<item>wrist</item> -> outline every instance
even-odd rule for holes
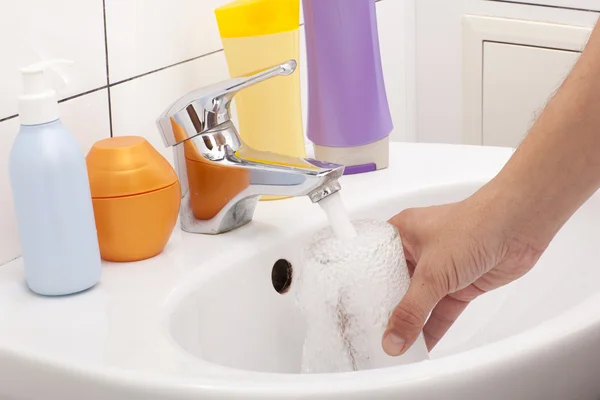
[[[501,173],[478,191],[474,196],[477,201],[485,204],[486,216],[491,222],[490,226],[494,226],[506,239],[525,243],[534,248],[541,250],[545,249],[561,227],[568,218],[556,208],[551,200],[547,198],[545,194],[537,191],[535,187],[520,179],[514,179]]]

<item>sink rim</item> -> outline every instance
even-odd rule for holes
[[[0,343],[0,357],[17,360],[22,363],[36,363],[38,368],[48,368],[84,379],[99,379],[126,386],[132,385],[145,389],[177,391],[195,393],[199,390],[204,391],[229,393],[238,392],[244,395],[277,395],[290,394],[299,395],[322,394],[331,391],[331,384],[344,384],[344,388],[334,388],[336,393],[376,390],[386,385],[409,385],[436,378],[455,378],[482,367],[487,368],[492,364],[508,360],[528,352],[536,353],[556,343],[578,335],[584,334],[590,329],[595,327],[600,328],[600,317],[594,320],[589,317],[589,312],[597,310],[600,303],[600,293],[573,308],[570,313],[565,313],[529,330],[489,344],[463,352],[419,363],[383,369],[336,374],[283,374],[246,371],[222,366],[204,361],[187,354],[188,358],[218,371],[218,376],[199,376],[187,377],[109,368],[99,368],[95,366],[62,362],[54,358],[38,354],[28,349],[19,348],[13,349],[7,348]],[[505,351],[519,347],[518,351]],[[478,362],[484,358],[487,362]]]
[[[163,324],[165,332],[178,350],[203,367],[217,369],[223,374],[244,376],[249,379],[271,381],[284,380],[286,384],[319,384],[330,383],[351,384],[356,380],[361,380],[360,387],[364,389],[364,381],[378,386],[388,384],[409,384],[428,379],[456,375],[462,371],[470,370],[542,350],[561,342],[594,326],[600,326],[600,315],[595,319],[589,317],[589,312],[600,307],[600,289],[594,294],[565,311],[535,326],[518,333],[462,352],[450,354],[422,362],[380,369],[345,373],[320,374],[279,373],[255,371],[230,367],[204,360],[189,353],[173,336],[170,331],[170,319],[173,313],[188,297],[199,291],[215,277],[229,272],[249,258],[258,257],[261,251],[268,251],[280,246],[284,240],[259,249],[253,254],[231,260],[222,268],[209,274],[202,274],[174,290],[165,301],[163,312]],[[477,180],[465,180],[451,183],[421,187],[402,192],[401,197],[417,196],[457,188],[469,190],[482,186],[485,182]],[[299,237],[314,231],[314,226],[296,231],[292,237]],[[376,203],[398,197],[395,193],[371,202]],[[600,198],[600,192],[592,197]],[[362,203],[361,208],[370,206]],[[268,387],[273,387],[271,382]]]
[[[10,331],[0,329],[0,369],[6,368],[7,372],[19,371],[31,379],[50,379],[60,382],[69,393],[87,393],[92,386],[112,394],[116,389],[145,394],[151,389],[170,399],[206,395],[213,399],[246,398],[252,395],[267,399],[279,399],[285,395],[306,395],[371,391],[389,388],[400,391],[418,384],[417,377],[433,381],[432,375],[418,374],[416,363],[400,375],[401,367],[347,374],[351,379],[334,379],[335,375],[293,375],[241,372],[212,364],[199,368],[190,361],[191,355],[172,346],[164,332],[162,308],[167,297],[201,268],[190,264],[223,240],[236,241],[240,252],[264,248],[273,235],[270,227],[283,226],[294,219],[290,212],[302,213],[313,206],[296,198],[258,206],[253,223],[241,230],[224,235],[225,239],[186,234],[176,229],[165,252],[155,258],[138,263],[116,266],[107,262],[101,285],[83,296],[98,300],[117,303],[118,307],[110,309],[101,308],[92,310],[112,316],[138,310],[141,303],[157,312],[141,316],[131,315],[131,320],[123,321],[146,341],[172,349],[173,364],[163,365],[133,346],[131,357],[96,360],[86,355],[74,357],[71,353],[54,352],[52,342],[34,337],[19,337],[18,332],[29,333],[31,318],[44,311],[43,302],[31,297],[22,284],[22,261],[18,259],[0,267],[0,305],[0,325],[14,323]],[[391,143],[390,148],[390,168],[378,172],[344,177],[342,183],[346,191],[358,195],[373,184],[386,186],[379,192],[391,197],[427,187],[470,181],[488,180],[497,173],[512,153],[513,149],[472,146],[417,143]],[[513,342],[531,343],[529,350],[539,353],[554,339],[564,341],[599,330],[600,316],[590,319],[587,315],[596,315],[600,300],[595,298],[573,308],[569,314],[557,317],[538,327],[476,349],[424,363],[418,369],[430,371],[429,364],[444,369],[445,375],[435,372],[435,382],[442,383],[466,377],[465,370],[477,374],[490,363],[479,364],[474,358],[483,357],[497,364],[509,360],[506,350],[511,348]],[[106,341],[81,335],[75,339],[78,343],[101,347],[103,351],[117,351],[127,349],[124,342]],[[4,394],[35,393],[36,388],[12,382],[9,375],[0,377]],[[312,226],[318,218],[309,214],[298,223],[298,230]],[[362,200],[356,196],[345,199],[348,210],[360,207]],[[535,334],[542,328],[555,337],[544,337]],[[70,306],[69,300],[64,300],[56,308]],[[245,241],[250,237],[254,240],[251,247]],[[336,382],[345,382],[343,387],[334,387]],[[35,329],[46,328],[42,322]],[[137,279],[144,283],[131,285]],[[163,356],[159,351],[150,355]],[[391,178],[397,184],[390,187]],[[405,174],[410,169],[418,172]],[[10,316],[5,312],[12,307]],[[155,364],[147,367],[143,362]],[[360,380],[353,374],[361,374]]]

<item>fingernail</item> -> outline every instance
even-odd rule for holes
[[[405,344],[405,340],[400,337],[394,333],[390,332],[384,337],[383,344],[383,348],[386,353],[391,356],[398,356],[401,354]]]

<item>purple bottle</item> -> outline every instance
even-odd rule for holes
[[[346,174],[367,172],[388,167],[389,157],[389,135],[393,128],[383,77],[378,36],[375,0],[303,0],[307,54],[308,80],[308,119],[307,136],[314,143],[316,159],[346,165]]]

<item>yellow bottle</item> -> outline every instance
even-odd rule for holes
[[[231,78],[245,76],[292,59],[299,61],[299,26],[300,0],[237,0],[216,9],[215,13]],[[293,74],[274,78],[245,89],[236,95],[235,102],[240,134],[245,143],[258,150],[268,151],[296,157],[305,157],[305,152],[300,91],[300,75],[298,67]],[[263,196],[263,200],[280,199],[275,196]]]

